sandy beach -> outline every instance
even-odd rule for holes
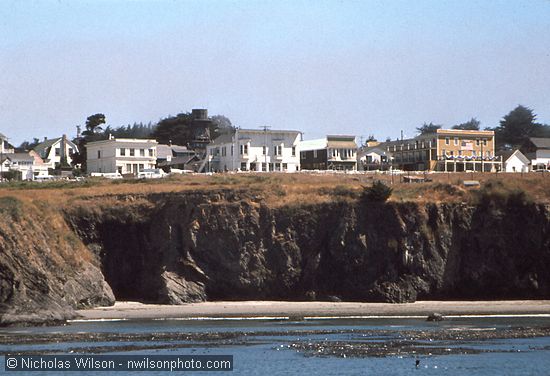
[[[189,318],[235,318],[239,317],[248,318],[258,317],[277,318],[300,317],[333,317],[394,316],[417,317],[426,316],[434,312],[440,313],[446,316],[465,315],[550,315],[550,300],[522,300],[518,301],[420,301],[413,303],[398,304],[380,303],[326,302],[292,302],[270,301],[214,302],[193,303],[182,305],[161,305],[145,304],[134,302],[118,302],[113,306],[77,311],[81,320],[132,319],[166,319]]]

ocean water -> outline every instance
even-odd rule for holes
[[[74,322],[69,325],[56,327],[11,328],[0,330],[3,341],[0,347],[1,354],[79,354],[164,355],[233,355],[233,371],[216,371],[215,375],[412,375],[550,375],[550,337],[518,338],[495,338],[494,333],[510,332],[512,328],[550,328],[550,317],[454,317],[438,323],[427,322],[422,319],[387,318],[337,319],[310,319],[294,322],[287,320],[146,320]],[[14,372],[5,370],[5,357],[1,356],[0,371],[4,374],[59,375],[59,371]],[[136,373],[124,372],[80,372],[61,372],[64,375],[127,375]],[[83,341],[80,336],[95,332],[99,340]],[[138,374],[167,375],[170,371],[146,371]],[[189,333],[189,340],[169,338],[179,333]],[[52,339],[42,343],[33,343],[33,338],[44,337]],[[381,351],[371,354],[370,344]],[[421,333],[420,339],[408,339],[416,333]],[[195,337],[212,333],[212,339]],[[369,347],[366,351],[358,353],[353,349]],[[182,372],[186,374],[209,374],[209,372]],[[110,334],[118,335],[118,340],[111,340]],[[446,338],[453,333],[459,333],[455,338]],[[323,353],[328,348],[333,348],[335,352]],[[491,338],[485,339],[487,332]]]

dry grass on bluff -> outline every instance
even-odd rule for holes
[[[404,183],[404,175],[370,174],[316,174],[298,173],[294,174],[274,173],[245,173],[237,174],[193,175],[175,176],[164,179],[136,180],[110,180],[94,178],[79,182],[47,182],[41,183],[23,182],[0,185],[0,197],[12,197],[25,202],[47,202],[61,206],[83,198],[120,195],[147,195],[153,193],[195,191],[213,191],[221,189],[249,189],[265,198],[266,203],[274,206],[319,203],[340,200],[356,200],[360,198],[364,188],[370,186],[376,181],[381,181],[394,189],[389,201],[436,202],[457,202],[478,203],[481,196],[503,197],[520,193],[525,200],[543,203],[550,203],[550,174],[533,173],[525,174],[486,173],[440,174],[415,175],[428,178],[432,181],[425,183]],[[478,180],[482,185],[478,188],[466,188],[463,184],[463,180]]]

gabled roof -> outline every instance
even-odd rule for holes
[[[184,165],[189,163],[193,161],[194,160],[200,160],[200,158],[196,155],[191,155],[193,156],[178,157],[172,158],[171,161],[165,161],[158,163],[158,166],[161,167],[179,165]]]
[[[501,156],[504,163],[506,163],[512,156],[516,156],[519,160],[525,164],[530,164],[530,160],[518,149],[519,150],[510,150],[500,151],[495,153],[496,156]]]
[[[157,147],[157,159],[167,159],[168,156],[172,156],[172,149],[169,145],[163,144],[158,144]]]
[[[0,132],[0,139],[7,139],[7,137],[3,134]]]
[[[19,161],[35,162],[34,161],[34,157],[33,157],[27,153],[8,153],[10,154],[5,154],[12,162]]]
[[[387,151],[385,147],[380,147],[379,145],[375,145],[377,146],[368,147],[360,149],[357,154],[360,157],[364,156],[371,153],[375,153],[379,155],[391,156],[392,154],[391,152]]]
[[[540,149],[550,149],[550,138],[538,138],[533,137],[528,140],[537,148]]]
[[[34,150],[38,151],[38,152],[46,150],[52,146],[56,143],[61,140],[61,136],[57,138],[51,139],[47,139],[40,143],[34,147]]]
[[[167,159],[168,156],[173,156],[179,154],[192,154],[196,153],[192,150],[189,150],[188,148],[184,146],[176,145],[158,144],[157,147],[157,159]]]

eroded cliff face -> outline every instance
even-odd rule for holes
[[[114,297],[110,288],[105,281],[99,267],[93,256],[74,233],[70,230],[60,212],[40,202],[35,204],[24,203],[12,197],[1,197],[0,202],[0,286],[0,325],[19,324],[23,323],[32,324],[63,321],[74,316],[74,309],[102,305],[114,304]]]
[[[175,193],[110,198],[108,205],[95,198],[93,206],[85,202],[64,212],[67,221],[80,238],[98,256],[104,274],[117,299],[172,304],[208,300],[280,299],[289,300],[337,299],[359,301],[407,302],[419,299],[483,299],[550,298],[550,209],[546,206],[523,202],[484,202],[478,205],[393,203],[382,204],[345,201],[312,205],[272,207],[266,206],[260,196],[248,191],[221,191],[215,192]]]
[[[489,299],[550,298],[550,207],[521,200],[482,200],[476,205],[456,204],[374,203],[346,200],[314,204],[268,205],[258,191],[224,190],[80,198],[60,209],[51,207],[47,202],[23,203],[11,197],[0,197],[0,324],[64,320],[74,316],[74,309],[113,304],[113,299],[175,304],[208,300],[328,300],[409,302],[418,299]]]

